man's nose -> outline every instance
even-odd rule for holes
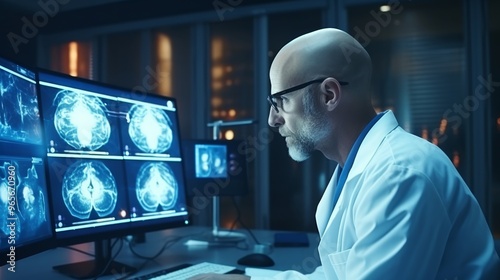
[[[268,118],[268,125],[272,127],[278,127],[282,125],[283,123],[283,119],[280,114],[275,111],[271,106]]]

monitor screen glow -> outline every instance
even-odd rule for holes
[[[31,255],[50,247],[53,235],[49,206],[48,188],[46,184],[44,155],[41,121],[38,108],[36,85],[36,75],[34,71],[7,60],[0,58],[0,217],[0,249],[2,265],[6,264],[6,261],[14,261]]]
[[[185,168],[187,192],[189,196],[242,196],[247,194],[248,190],[248,161],[245,150],[247,143],[242,140],[218,140],[196,139],[184,139],[182,144],[184,155]]]
[[[188,216],[184,192],[184,179],[175,99],[153,95],[132,95],[129,91],[103,84],[41,70],[39,74],[41,109],[44,122],[46,149],[49,166],[49,181],[52,188],[54,222],[56,238],[59,244],[92,241],[101,237],[118,236],[188,224]]]
[[[196,178],[226,178],[228,174],[227,159],[227,147],[223,145],[196,144],[194,147],[195,151],[194,155],[195,159],[195,174]]]

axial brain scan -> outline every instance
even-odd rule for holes
[[[54,100],[57,104],[54,117],[54,124],[57,132],[62,139],[69,145],[76,149],[88,149],[94,151],[106,144],[109,140],[111,132],[111,127],[106,115],[106,109],[105,105],[99,98],[82,94],[68,90],[61,90],[56,96]]]
[[[172,143],[173,137],[172,124],[167,114],[163,110],[139,105],[133,105],[129,112],[130,123],[128,131],[132,140],[137,147],[144,152],[151,153],[162,153],[169,149]]]
[[[80,161],[71,165],[66,172],[63,180],[62,193],[64,202],[71,215],[79,219],[88,219],[93,208],[100,217],[105,217],[112,213],[115,208],[117,200],[117,189],[114,177],[108,168],[102,162],[96,161]]]
[[[159,205],[163,210],[167,210],[174,206],[177,199],[178,189],[178,185],[171,169],[166,163],[158,162],[144,163],[139,170],[136,182],[136,195],[139,202],[143,209],[150,212],[156,211]]]

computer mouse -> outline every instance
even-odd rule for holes
[[[247,255],[239,259],[237,263],[241,265],[249,266],[254,267],[267,267],[272,266],[275,264],[274,262],[268,255],[259,253],[253,253],[248,255]]]

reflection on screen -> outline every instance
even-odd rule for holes
[[[197,144],[195,147],[195,164],[196,178],[223,178],[227,177],[227,147],[224,145],[212,145]]]

